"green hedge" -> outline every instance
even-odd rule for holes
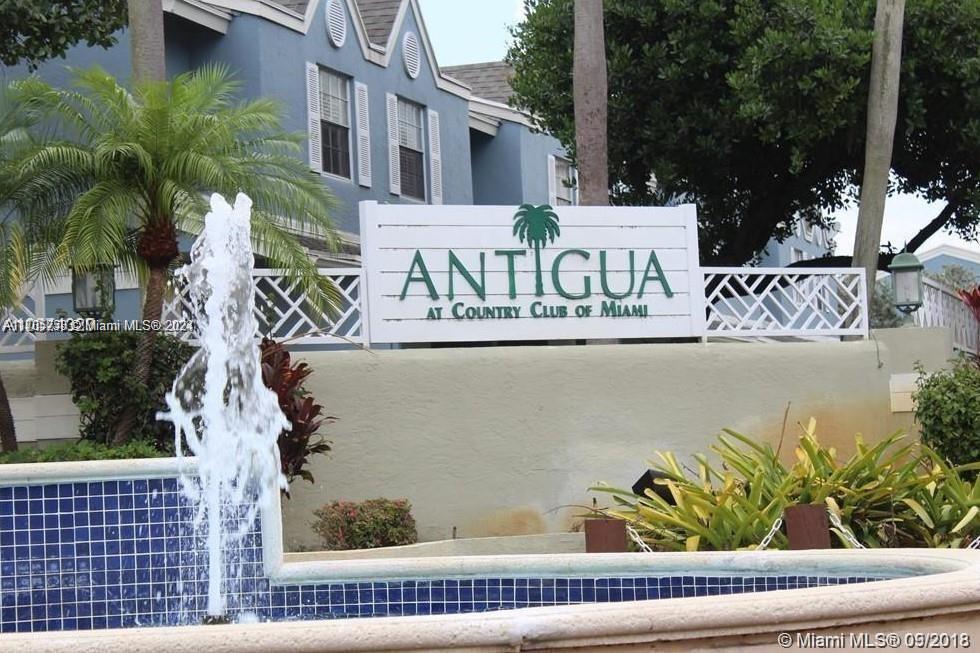
[[[921,367],[917,368],[919,375],[915,394],[915,416],[920,426],[922,440],[954,465],[964,465],[980,461],[980,369],[975,361],[960,358],[951,369],[943,369],[927,375]]]
[[[165,457],[169,454],[156,448],[153,444],[143,441],[133,441],[120,446],[110,446],[102,443],[82,440],[77,442],[59,444],[42,448],[23,448],[16,451],[0,454],[0,464],[51,462]]]
[[[169,452],[174,450],[173,429],[171,424],[156,421],[156,412],[167,409],[163,397],[171,388],[174,378],[193,352],[194,348],[167,334],[159,334],[156,339],[149,383],[144,386],[134,382],[132,373],[136,351],[141,333],[134,331],[77,334],[58,347],[57,370],[66,376],[70,382],[72,398],[80,413],[80,436],[84,440],[106,444],[111,438],[124,409],[134,400],[138,406],[138,418],[130,437],[134,440],[152,442],[157,449]]]

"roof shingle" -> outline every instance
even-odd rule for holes
[[[386,45],[402,0],[355,0],[369,40],[374,44],[382,46]]]
[[[277,4],[279,4],[304,16],[310,0],[276,0]]]
[[[513,72],[513,68],[505,62],[488,62],[484,63],[441,67],[442,72],[461,81],[471,87],[473,95],[488,100],[506,104],[513,93],[509,82]]]

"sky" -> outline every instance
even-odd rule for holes
[[[501,60],[505,56],[510,39],[507,27],[519,23],[523,16],[523,0],[419,0],[429,36],[439,64],[445,66]],[[930,203],[914,196],[898,195],[887,199],[882,234],[882,243],[890,243],[899,248],[942,210],[944,203]],[[834,215],[841,227],[837,242],[837,254],[852,254],[858,208],[854,206]],[[931,238],[917,251],[921,252],[941,244],[950,244],[980,252],[980,245],[975,241],[965,241],[949,234],[939,233]]]

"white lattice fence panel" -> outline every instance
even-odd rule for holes
[[[364,343],[361,301],[361,270],[356,268],[320,269],[320,274],[331,279],[338,291],[340,302],[329,311],[318,310],[308,299],[300,284],[278,271],[259,269],[253,271],[256,287],[256,303],[254,313],[258,325],[256,337],[268,336],[277,339],[287,339],[294,344],[342,344],[346,342]],[[164,306],[164,319],[187,317],[193,314],[186,288],[176,289]],[[194,333],[179,334],[188,341],[194,340]]]
[[[44,333],[33,333],[11,329],[3,328],[5,324],[9,324],[7,320],[24,320],[33,318],[44,317],[44,294],[42,289],[37,287],[30,290],[16,307],[0,308],[0,353],[13,353],[33,351],[35,341],[44,339]]]
[[[706,304],[706,332],[708,336],[755,337],[810,337],[856,335],[866,336],[868,331],[868,315],[864,271],[859,269],[731,268],[704,268]]]
[[[914,323],[921,327],[944,327],[952,330],[954,347],[959,350],[977,354],[979,324],[971,311],[954,290],[932,279],[923,278],[923,306],[913,314]]]

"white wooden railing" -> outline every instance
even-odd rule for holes
[[[256,283],[256,303],[254,314],[258,323],[257,335],[289,340],[290,344],[360,344],[365,341],[361,305],[361,268],[320,268],[320,274],[330,278],[339,292],[341,301],[335,310],[324,312],[311,305],[299,283],[277,270],[257,269],[252,272]],[[193,314],[187,290],[181,288],[164,305],[163,320],[179,319]],[[190,343],[194,338],[193,331],[177,334]]]
[[[913,320],[917,327],[946,327],[952,330],[954,348],[961,351],[977,354],[979,324],[972,312],[953,289],[933,279],[923,278],[923,306],[913,314]]]
[[[868,336],[868,304],[866,294],[864,269],[855,268],[703,268],[705,283],[706,337],[733,337],[741,339],[811,339],[825,337]]]
[[[704,268],[706,336],[715,339],[726,338],[752,341],[836,338],[843,336],[868,336],[868,307],[862,269],[735,268]],[[362,270],[358,268],[324,268],[319,272],[333,280],[341,295],[341,303],[334,312],[319,311],[308,302],[299,284],[279,271],[263,269],[253,271],[257,286],[255,315],[259,324],[257,335],[285,339],[294,344],[367,344],[365,318],[362,308]],[[939,292],[934,282],[926,282],[936,298],[921,311],[925,326],[952,326],[959,347],[972,350],[975,341],[976,322],[955,295]],[[0,337],[0,353],[30,350],[40,335],[20,333],[2,333]],[[184,318],[192,313],[186,289],[176,292],[165,304],[163,318],[167,320]],[[43,295],[31,295],[10,315],[23,318],[44,314]],[[193,331],[177,334],[193,342]]]
[[[42,286],[40,282],[26,292],[24,297],[18,306],[11,308],[0,308],[0,353],[16,353],[33,352],[35,342],[46,337],[45,333],[11,330],[6,330],[2,327],[9,320],[22,320],[43,317],[45,313],[45,293]]]

